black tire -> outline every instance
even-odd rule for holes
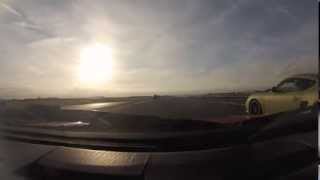
[[[249,114],[254,115],[259,115],[263,114],[262,106],[261,105],[259,101],[255,99],[254,99],[250,101],[249,106]]]

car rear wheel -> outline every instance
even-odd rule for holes
[[[261,115],[263,113],[261,103],[260,105],[259,101],[254,99],[255,100],[251,100],[249,104],[249,113],[253,115]]]

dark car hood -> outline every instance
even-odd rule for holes
[[[219,123],[198,120],[182,119],[167,119],[154,116],[131,115],[89,111],[69,110],[59,110],[54,112],[43,112],[39,113],[30,111],[13,111],[5,112],[1,117],[0,115],[2,125],[9,127],[31,129],[39,129],[77,132],[115,134],[150,134],[178,133],[203,131],[222,128],[227,126]]]
[[[296,121],[292,121],[292,117],[299,117],[294,113],[290,113],[288,117],[284,116],[287,121],[277,119],[276,116],[267,116],[247,118],[239,117],[237,121],[233,120],[228,123],[216,123],[222,120],[214,120],[206,121],[182,119],[167,119],[151,116],[144,116],[117,114],[87,111],[70,111],[59,110],[55,111],[42,111],[38,112],[28,111],[11,112],[9,111],[2,114],[0,123],[1,134],[5,137],[20,140],[69,146],[77,146],[94,149],[115,149],[145,151],[174,151],[215,148],[232,146],[238,144],[244,144],[253,139],[261,140],[267,138],[273,138],[272,134],[284,136],[284,131],[276,127],[284,126],[275,122],[275,127],[272,126],[272,121],[281,122],[287,122],[296,126],[303,127],[307,130],[314,127],[313,123],[306,123],[306,126],[302,126],[299,119],[303,119],[305,115],[300,116]],[[264,130],[267,124],[271,124],[271,130]],[[258,133],[261,129],[263,133]],[[289,134],[295,133],[290,131]]]
[[[36,119],[27,117],[22,120],[8,114],[2,117],[1,136],[11,140],[1,146],[6,148],[1,150],[5,152],[12,153],[11,157],[8,162],[18,164],[22,169],[26,167],[39,168],[37,172],[42,172],[43,168],[51,170],[59,169],[65,173],[82,172],[81,177],[87,173],[92,173],[100,178],[99,174],[110,176],[127,176],[132,179],[172,179],[172,174],[179,179],[195,179],[199,176],[198,169],[194,169],[194,165],[203,171],[209,177],[204,179],[213,178],[214,172],[220,172],[219,168],[227,171],[222,173],[229,174],[230,165],[241,167],[247,156],[256,158],[262,164],[254,164],[254,168],[258,171],[252,176],[263,174],[266,164],[276,171],[282,168],[274,168],[274,164],[280,164],[287,155],[295,155],[297,161],[292,166],[299,165],[303,154],[303,160],[310,156],[314,160],[316,145],[316,119],[313,115],[309,117],[304,114],[291,114],[287,116],[267,117],[258,117],[241,122],[223,125],[209,122],[182,120],[170,120],[153,117],[109,114],[105,113],[92,113],[72,111],[67,111],[55,117],[46,115],[45,116],[31,115],[40,118]],[[98,126],[96,117],[113,119],[121,125],[115,126],[121,132],[111,131],[102,131],[105,127],[101,123],[98,131],[93,131],[92,125]],[[131,128],[127,125],[123,126],[121,122],[127,122],[128,118],[135,121],[137,125]],[[190,167],[176,174],[177,168],[182,161],[183,167]],[[213,125],[208,129],[201,131],[200,125]],[[149,120],[156,126],[150,126],[150,123],[138,123],[139,118],[143,122]],[[164,131],[150,132],[157,127],[162,127]],[[169,125],[167,121],[179,123],[174,126]],[[72,119],[74,113],[78,115],[79,119]],[[195,127],[197,131],[190,131],[191,125]],[[271,175],[283,175],[280,171]],[[241,168],[236,172],[241,173],[243,169]],[[88,121],[89,117],[93,117],[92,121]],[[127,129],[135,130],[128,133]],[[82,124],[78,122],[85,122],[90,124]],[[74,121],[67,121],[68,117]],[[291,128],[290,132],[284,131]],[[180,130],[173,133],[172,130]],[[197,174],[191,174],[196,170]],[[45,120],[47,116],[51,118]],[[184,176],[188,172],[192,173]],[[140,132],[137,130],[145,130]]]
[[[58,110],[53,112],[51,111],[47,112],[43,111],[39,113],[30,111],[8,112],[4,113],[1,117],[1,133],[6,137],[22,140],[26,140],[35,142],[77,146],[83,146],[98,149],[112,148],[115,149],[122,148],[128,150],[163,151],[172,151],[196,149],[202,149],[215,147],[228,146],[235,143],[242,143],[248,136],[257,130],[256,125],[244,127],[241,122],[228,124],[217,123],[212,120],[208,121],[181,119],[167,119],[151,116],[143,116],[105,113],[101,112],[83,111],[70,111]],[[264,119],[259,121],[258,126],[268,119]]]

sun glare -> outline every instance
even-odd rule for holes
[[[81,83],[87,86],[97,86],[101,85],[110,80],[111,80],[112,76],[112,49],[108,46],[104,44],[93,44],[95,45],[88,46],[82,49],[80,53],[79,77]]]

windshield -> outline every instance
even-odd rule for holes
[[[0,7],[0,106],[4,116],[15,114],[15,120],[22,123],[25,119],[59,121],[61,117],[54,115],[55,110],[70,111],[95,111],[126,115],[137,115],[158,117],[162,119],[177,119],[228,122],[236,121],[252,114],[262,115],[294,110],[298,105],[283,104],[280,109],[272,109],[273,98],[263,101],[257,97],[257,102],[251,102],[250,96],[256,92],[263,91],[284,78],[304,73],[317,74],[317,50],[314,44],[317,39],[315,5],[311,2],[274,1],[267,3],[262,1],[222,0],[215,1],[207,0],[199,2],[186,0],[154,1],[111,0],[105,1],[95,0],[91,1],[77,0],[64,1],[34,0],[0,0]],[[291,78],[278,85],[277,89],[283,91],[296,91],[312,87],[315,82],[303,79]],[[298,96],[296,104],[303,104],[308,95],[308,106],[314,104],[316,92]],[[71,124],[82,118],[69,118]]]

